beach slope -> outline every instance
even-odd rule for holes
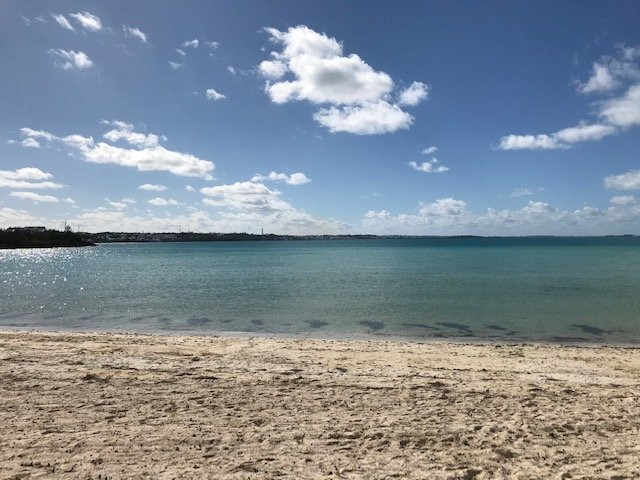
[[[0,478],[315,478],[322,477],[341,478],[639,478],[640,473],[640,350],[628,348],[384,342],[105,334],[4,332],[0,335]]]

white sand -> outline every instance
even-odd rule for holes
[[[640,349],[592,347],[465,345],[460,344],[229,338],[189,336],[0,332],[0,478],[319,478],[640,478]]]

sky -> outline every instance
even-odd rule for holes
[[[39,225],[60,229],[66,223],[81,231],[200,231],[293,234],[544,235],[640,234],[640,1],[543,1],[529,2],[275,1],[4,1],[0,10],[0,227]]]

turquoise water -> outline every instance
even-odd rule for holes
[[[362,336],[401,337],[414,339],[451,337],[548,341],[640,342],[640,237],[619,238],[571,239],[530,238],[526,239],[418,239],[122,244],[103,244],[90,249],[0,250],[0,326],[39,328],[102,329],[135,331],[246,332],[344,337]]]

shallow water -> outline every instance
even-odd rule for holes
[[[90,249],[0,250],[0,326],[141,331],[246,332],[347,337],[366,335],[418,338],[447,337],[575,342],[640,343],[640,237],[616,238],[567,239],[563,238],[483,239],[477,238],[247,242],[104,244]]]

